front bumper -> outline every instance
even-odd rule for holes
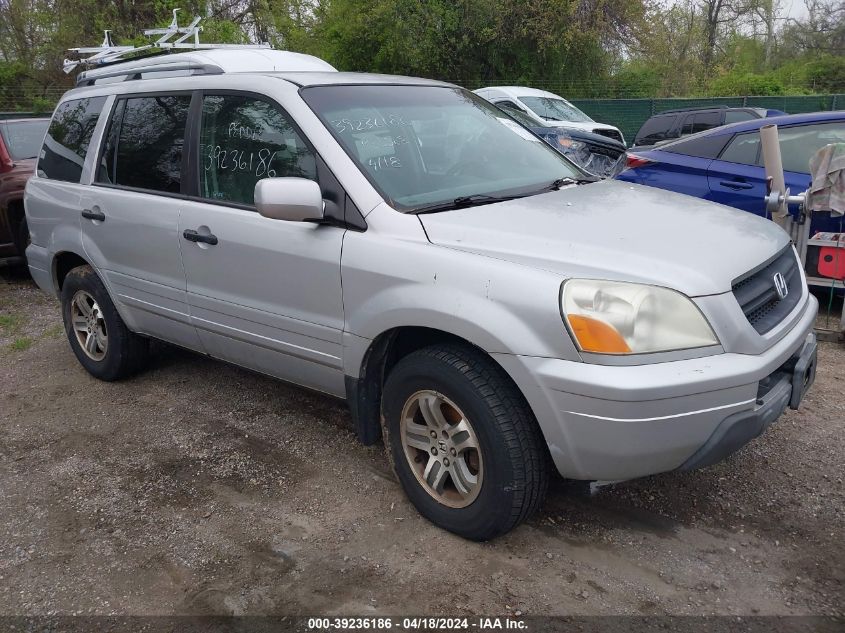
[[[741,448],[750,441],[763,433],[787,408],[798,409],[802,399],[815,380],[817,353],[817,346],[814,334],[809,334],[803,348],[774,373],[759,383],[758,396],[754,409],[733,414],[723,420],[703,446],[680,466],[679,470],[690,470],[715,464]]]
[[[791,402],[796,408],[814,378],[816,346],[812,326],[818,309],[813,297],[791,332],[760,355],[726,353],[702,358],[635,366],[608,366],[554,359],[497,354],[493,355],[517,383],[536,415],[557,468],[565,478],[610,481],[624,480],[682,468],[696,468],[717,462],[750,441],[776,420]]]

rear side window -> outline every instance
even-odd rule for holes
[[[760,118],[752,112],[743,110],[728,110],[725,114],[725,124],[727,124]]]
[[[89,98],[67,101],[58,106],[51,121],[38,162],[38,175],[43,178],[79,183],[83,166],[92,135],[107,97],[93,97]]]
[[[182,164],[186,125],[191,99],[191,95],[165,95],[161,96],[137,97],[120,100],[115,108],[98,170],[97,181],[120,186],[170,193],[179,193],[181,188]]]
[[[253,206],[255,184],[261,179],[271,177],[299,177],[317,180],[315,155],[305,143],[288,118],[276,105],[264,100],[242,95],[206,95],[203,100],[200,140],[199,183],[201,196],[208,199]]]
[[[651,118],[645,122],[638,132],[635,141],[636,144],[645,145],[649,145],[668,138],[668,134],[675,120],[675,116],[657,116]]]
[[[685,119],[682,132],[685,135],[705,131],[721,125],[721,111],[708,111],[689,115]]]
[[[720,160],[729,162],[748,165],[758,165],[760,142],[759,132],[754,132],[736,135],[721,155]]]
[[[713,159],[717,157],[730,139],[730,135],[705,135],[674,142],[670,145],[662,146],[659,149],[663,151],[708,159]]]

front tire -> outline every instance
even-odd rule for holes
[[[419,350],[401,359],[391,371],[385,384],[383,403],[388,445],[397,475],[408,497],[421,514],[440,527],[472,540],[483,541],[508,532],[538,509],[544,499],[549,479],[549,463],[547,449],[533,415],[521,394],[502,369],[483,353],[467,346],[439,345]]]
[[[65,330],[72,349],[81,365],[93,376],[103,381],[114,381],[126,377],[139,370],[148,358],[149,341],[133,333],[128,329],[118,313],[101,279],[90,266],[80,266],[70,271],[65,277],[61,292],[62,313]]]

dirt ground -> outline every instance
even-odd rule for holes
[[[581,487],[555,480],[543,511],[510,534],[486,545],[471,543],[437,529],[416,514],[389,471],[383,449],[356,444],[344,404],[183,351],[162,346],[149,370],[131,380],[109,384],[95,381],[78,364],[64,338],[57,301],[41,293],[26,276],[5,271],[0,290],[0,614],[498,614],[795,614],[842,615],[845,611],[845,509],[845,345],[820,343],[818,377],[800,412],[788,412],[773,428],[724,463],[696,472],[666,474],[598,489],[591,496]]]

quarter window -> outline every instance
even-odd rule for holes
[[[209,199],[248,205],[253,205],[255,184],[261,179],[269,177],[299,177],[317,180],[315,156],[295,129],[286,115],[270,102],[242,95],[210,95],[203,98],[200,144],[199,179],[201,196]]]
[[[46,178],[77,183],[81,180],[82,169],[93,132],[106,99],[104,96],[67,101],[58,106],[49,127],[40,155],[38,165],[38,176]]]

